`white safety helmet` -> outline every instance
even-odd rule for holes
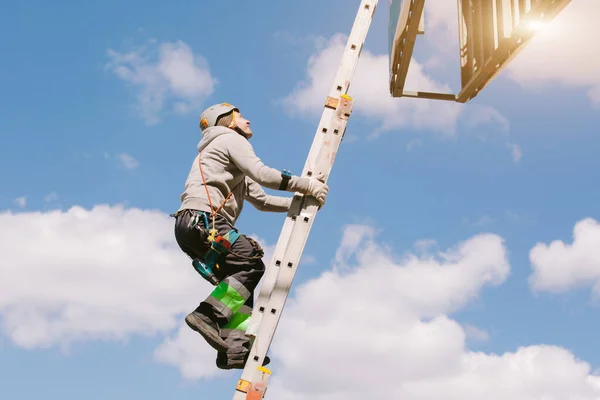
[[[238,108],[228,103],[219,103],[221,104],[216,104],[206,109],[200,116],[200,121],[199,125],[201,130],[203,131],[209,127],[214,127],[220,116],[226,115],[234,111],[239,112]]]

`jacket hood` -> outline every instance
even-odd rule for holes
[[[216,138],[222,135],[227,134],[238,134],[237,132],[229,128],[222,126],[215,126],[207,128],[203,131],[202,138],[199,142],[197,147],[199,153],[209,144]]]

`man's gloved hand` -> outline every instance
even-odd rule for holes
[[[287,190],[293,192],[299,192],[303,194],[315,197],[320,204],[319,209],[325,204],[326,197],[328,193],[328,186],[324,183],[326,176],[324,173],[317,173],[310,177],[306,177],[292,176],[289,181]]]
[[[328,195],[328,187],[325,183],[325,173],[316,173],[313,177],[309,178],[309,185],[307,194],[315,197],[320,204],[320,208],[325,204],[327,193]]]

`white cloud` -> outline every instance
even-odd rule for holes
[[[294,297],[289,300],[270,355],[281,362],[270,389],[271,396],[282,400],[311,399],[389,399],[392,392],[400,398],[451,399],[562,398],[594,399],[600,396],[600,378],[590,375],[590,365],[575,358],[569,351],[551,346],[530,346],[500,355],[468,351],[467,338],[486,340],[486,334],[467,325],[463,327],[448,316],[478,297],[483,287],[503,284],[510,271],[502,238],[491,234],[477,235],[444,252],[429,253],[436,243],[419,241],[420,255],[396,256],[376,238],[378,231],[370,226],[352,225],[344,233],[333,270],[296,288]],[[0,313],[4,335],[18,346],[31,349],[94,340],[123,340],[135,335],[164,335],[168,338],[154,351],[155,360],[178,367],[186,379],[216,377],[215,352],[196,334],[185,327],[181,319],[213,288],[197,276],[173,240],[173,219],[157,211],[98,206],[88,211],[77,206],[63,212],[0,213]],[[21,251],[33,242],[37,245],[35,254]],[[314,361],[331,359],[336,368],[325,362]]]
[[[460,60],[459,56],[458,29],[458,15],[456,1],[438,0],[427,0],[425,3],[425,34],[417,36],[417,41],[414,49],[430,48],[424,63],[426,69],[432,73],[444,73],[445,75],[454,77],[453,82],[456,86],[453,91],[457,92],[460,88],[460,79],[459,70]]]
[[[376,235],[377,231],[374,227],[361,225],[347,225],[344,230],[344,233],[340,244],[336,252],[335,259],[334,269],[344,269],[350,259],[354,254],[357,247],[364,239],[364,237]]]
[[[165,43],[157,44],[153,42],[127,53],[119,53],[111,49],[107,50],[111,61],[106,66],[120,79],[131,85],[135,89],[137,100],[137,110],[146,123],[150,125],[158,123],[162,117],[163,111],[170,100],[172,111],[176,113],[186,113],[197,109],[208,95],[212,94],[217,81],[211,74],[207,61],[202,57],[193,53],[191,48],[181,40],[173,43]],[[152,53],[156,53],[156,60],[151,59]]]
[[[420,99],[394,99],[389,95],[388,70],[388,55],[375,55],[364,48],[349,93],[355,98],[354,111],[362,116],[376,121],[379,126],[377,132],[405,127],[436,130],[446,133],[453,133],[455,123],[460,113],[460,105],[449,102],[437,102]],[[306,116],[316,116],[322,111],[324,95],[329,91],[346,44],[347,36],[342,34],[336,34],[329,40],[318,41],[318,51],[309,57],[306,80],[298,84],[292,92],[281,101],[290,115]],[[407,89],[417,86],[420,90],[439,91],[450,91],[447,86],[434,82],[424,74],[422,66],[414,61],[409,70]]]
[[[136,159],[132,156],[126,153],[120,153],[119,155],[118,153],[118,158],[121,163],[125,168],[130,169],[134,169],[139,167],[139,163],[137,159]]]
[[[491,234],[477,235],[444,252],[433,254],[395,256],[387,247],[382,247],[374,228],[355,225],[347,228],[335,263],[345,262],[344,268],[328,271],[296,288],[294,297],[289,300],[270,354],[280,363],[277,372],[271,379],[270,396],[283,400],[313,399],[318,400],[391,399],[487,399],[491,400],[520,399],[597,399],[600,394],[600,378],[590,375],[590,366],[559,347],[541,345],[524,347],[500,355],[469,351],[466,339],[488,340],[487,333],[471,326],[463,327],[448,316],[476,298],[484,287],[499,285],[507,278],[510,268],[502,238]],[[432,247],[428,241],[421,249]]]
[[[176,244],[173,232],[174,219],[158,211],[102,205],[89,210],[77,206],[64,211],[18,213],[6,212],[0,213],[0,317],[4,334],[14,345],[28,349],[44,348],[55,346],[66,348],[72,343],[102,340],[125,340],[135,335],[164,336],[165,340],[156,350],[154,355],[157,361],[177,366],[186,379],[210,378],[220,371],[215,367],[216,352],[196,333],[190,330],[183,322],[183,317],[197,306],[213,288],[194,271],[189,260]],[[274,247],[265,243],[266,258],[272,254]],[[23,252],[34,243],[36,252]]]
[[[19,207],[23,208],[26,206],[27,200],[27,196],[22,196],[15,199],[14,198],[15,205],[16,203]]]
[[[188,264],[188,260],[174,243],[172,219],[162,213],[121,207],[97,206],[90,210],[75,206],[67,211],[35,212],[14,214],[9,212],[0,214],[0,314],[5,335],[17,345],[26,348],[31,348],[65,345],[77,341],[102,340],[119,340],[133,334],[148,335],[167,332],[175,326],[180,314],[194,308],[206,287]],[[34,243],[35,252],[23,252]]]
[[[531,249],[529,256],[533,271],[530,277],[530,283],[532,288],[537,291],[545,291],[557,293],[565,292],[574,288],[592,286],[595,296],[600,296],[600,250],[598,246],[600,242],[600,223],[590,217],[576,223],[573,232],[573,242],[570,244],[560,240],[553,241],[549,244],[538,243]]]
[[[173,337],[168,338],[155,350],[154,355],[156,361],[177,367],[185,380],[194,380],[204,378],[210,378],[223,375],[223,371],[216,368],[216,351],[211,347],[205,344],[198,334],[190,329],[184,322]]]
[[[380,278],[384,277],[385,286],[394,289],[390,292],[385,291],[385,301],[390,305],[394,304],[395,311],[402,313],[416,311],[419,315],[433,318],[439,314],[456,311],[477,295],[482,285],[498,285],[504,281],[509,273],[510,267],[507,261],[502,238],[491,234],[481,234],[459,244],[454,248],[435,254],[427,253],[425,249],[433,247],[434,243],[430,241],[419,241],[417,245],[422,255],[406,254],[400,258],[394,255],[390,247],[374,240],[379,232],[371,226],[350,225],[345,229],[340,246],[336,255],[335,270],[325,273],[318,279],[297,289],[295,303],[309,302],[306,306],[317,306],[323,300],[323,296],[331,297],[346,290],[354,295],[351,300],[341,296],[348,304],[347,312],[354,312],[353,305],[363,309],[361,302],[375,293],[385,289]],[[315,297],[314,289],[324,290],[321,295]],[[382,324],[378,322],[372,321],[374,328]],[[295,315],[293,310],[287,315]]]

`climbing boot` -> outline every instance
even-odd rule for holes
[[[227,353],[223,352],[219,352],[217,355],[216,364],[219,369],[227,370],[236,369],[242,369],[245,367],[247,359],[248,359],[249,353],[246,353],[245,357],[242,359],[236,354]],[[265,356],[262,366],[264,367],[270,363],[270,358],[267,356]]]
[[[185,321],[189,327],[200,334],[213,348],[219,352],[226,352],[228,349],[228,345],[220,336],[220,331],[217,324],[204,315],[196,311],[194,311],[186,316]]]

